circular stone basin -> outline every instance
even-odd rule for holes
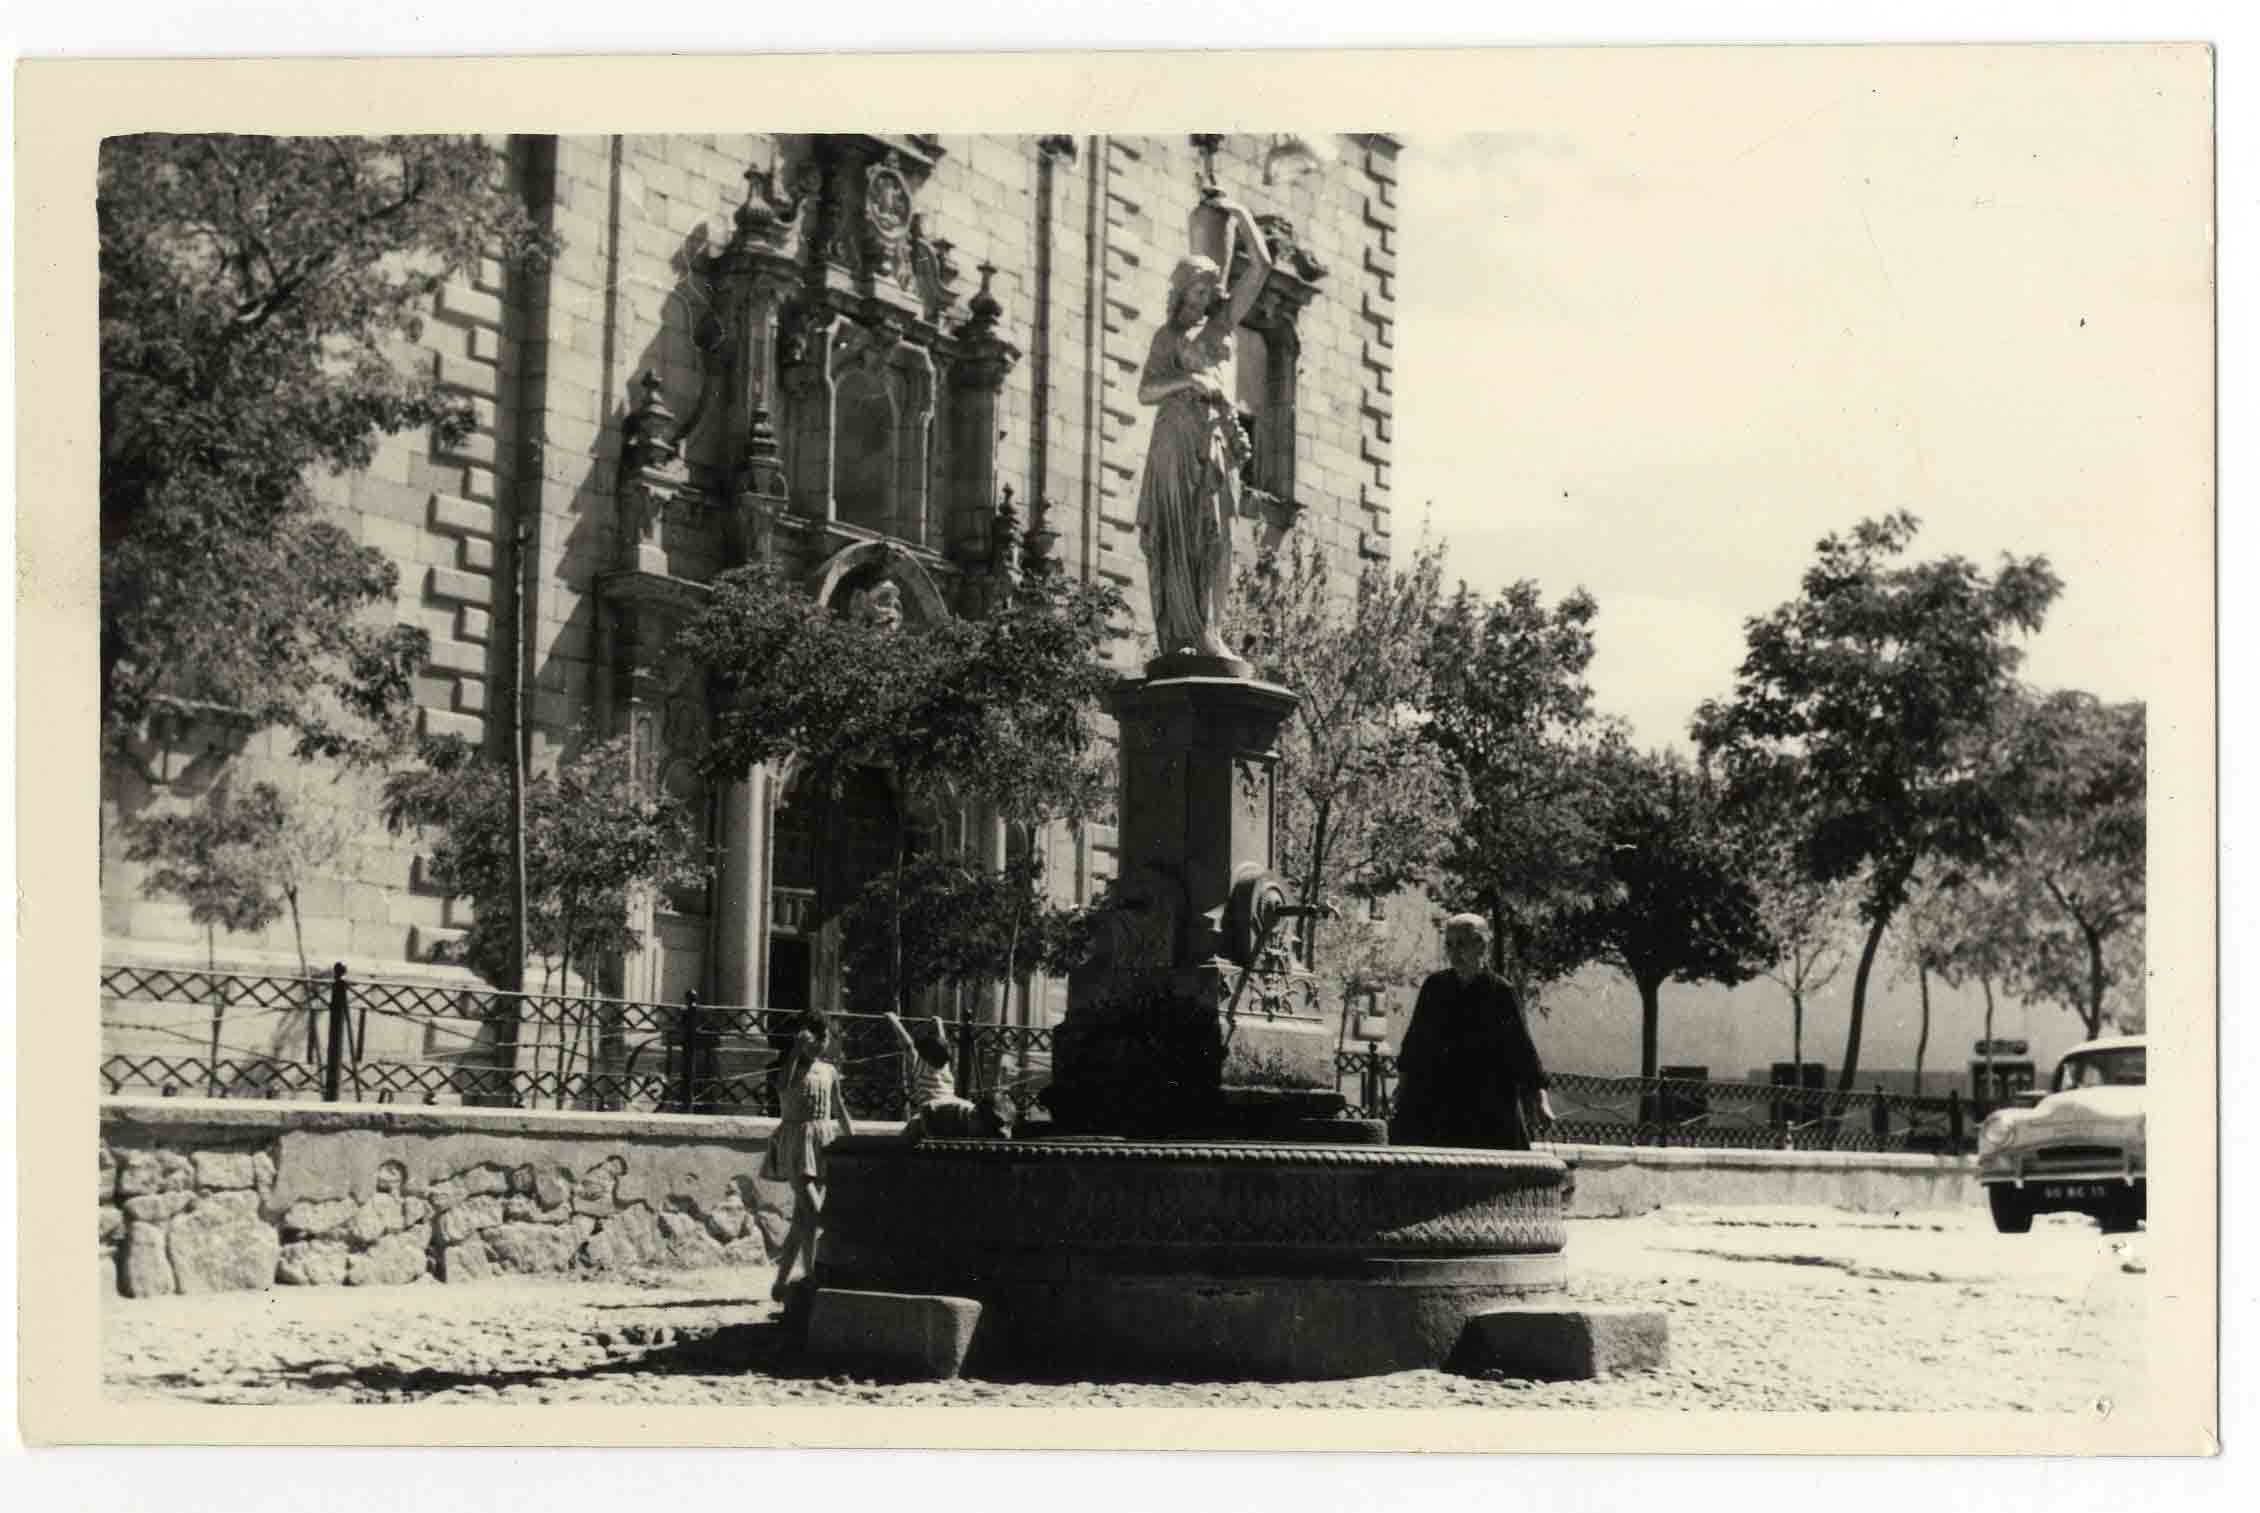
[[[1497,1303],[1566,1286],[1559,1160],[1531,1153],[1375,1146],[1156,1140],[924,1141],[859,1136],[832,1145],[818,1284],[825,1287],[972,1297],[985,1304],[979,1352],[1007,1351],[1017,1365],[1104,1375],[1250,1379],[1351,1376],[1446,1364],[1470,1315]]]

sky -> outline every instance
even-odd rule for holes
[[[1681,743],[1698,701],[1730,692],[1745,620],[1791,597],[1821,535],[1897,507],[1923,518],[1916,556],[2046,554],[2066,584],[2024,668],[2030,682],[2155,701],[2163,675],[2210,666],[2202,625],[2187,613],[2211,556],[2210,122],[2198,60],[2136,51],[1752,51],[1588,56],[1499,109],[1509,131],[1411,139],[1404,153],[1395,496],[1400,545],[1426,525],[1450,541],[1449,572],[1486,592],[1527,576],[1553,597],[1583,584],[1600,602],[1593,680],[1601,709],[1629,718],[1642,745]]]

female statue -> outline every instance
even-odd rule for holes
[[[1232,527],[1239,510],[1239,471],[1249,452],[1227,385],[1232,333],[1256,301],[1272,262],[1262,237],[1247,209],[1220,195],[1211,203],[1231,216],[1249,255],[1248,267],[1224,298],[1222,269],[1231,264],[1233,236],[1226,234],[1222,265],[1204,256],[1187,256],[1173,269],[1165,323],[1155,334],[1137,391],[1140,403],[1157,406],[1135,520],[1147,564],[1155,631],[1163,656],[1189,649],[1212,657],[1233,658],[1218,632],[1231,584]]]

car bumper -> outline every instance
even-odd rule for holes
[[[2045,1151],[2010,1153],[1988,1158],[1980,1165],[1979,1181],[1988,1185],[2010,1185],[2021,1189],[2036,1185],[2081,1184],[2102,1184],[2129,1187],[2146,1181],[2146,1163],[2140,1155],[2129,1152],[2116,1161],[2086,1161],[2070,1164],[2051,1164]]]

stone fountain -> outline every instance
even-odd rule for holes
[[[1023,1368],[1109,1375],[1260,1378],[1353,1376],[1444,1364],[1461,1351],[1471,1317],[1566,1284],[1559,1161],[1528,1153],[1388,1147],[1379,1123],[1341,1117],[1331,1016],[1321,1014],[1314,982],[1273,939],[1294,911],[1272,871],[1276,734],[1297,703],[1291,691],[1245,677],[1182,670],[1164,657],[1116,695],[1122,738],[1123,885],[1096,958],[1071,978],[1069,1011],[1055,1034],[1051,1133],[1014,1141],[853,1139],[835,1145],[815,1306],[883,1356],[916,1360],[937,1336]]]
[[[1565,1285],[1562,1164],[1548,1155],[1388,1146],[1379,1122],[1347,1118],[1336,1085],[1334,1022],[1278,928],[1304,912],[1275,874],[1277,736],[1299,703],[1293,690],[1263,681],[1220,640],[1217,616],[1230,575],[1232,517],[1269,514],[1275,531],[1293,518],[1219,467],[1234,418],[1195,377],[1229,360],[1225,336],[1269,263],[1249,215],[1214,194],[1194,216],[1190,256],[1172,277],[1170,332],[1156,342],[1140,395],[1158,407],[1139,519],[1163,653],[1119,689],[1121,873],[1091,961],[1070,978],[1068,1011],[1055,1033],[1049,1131],[1025,1140],[855,1138],[836,1144],[811,1316],[818,1347],[916,1370],[954,1371],[965,1357],[1085,1374],[1227,1378],[1348,1376],[1443,1365],[1468,1351],[1472,1320]],[[1248,270],[1225,292],[1235,218],[1247,237]]]

